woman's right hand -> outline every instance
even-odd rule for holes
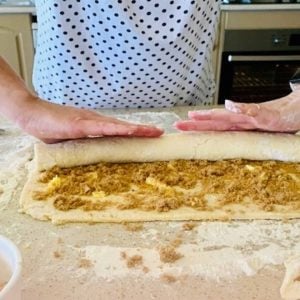
[[[133,124],[128,122],[122,121],[115,118],[102,115],[90,110],[82,109],[50,103],[33,96],[29,100],[22,102],[23,106],[19,113],[15,118],[15,122],[26,132],[47,143],[54,143],[66,140],[90,137],[115,136],[123,136],[156,137],[160,136],[164,131],[153,126]]]

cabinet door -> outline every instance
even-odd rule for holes
[[[223,12],[224,16],[224,29],[298,29],[300,25],[300,10],[292,11],[288,10],[284,11],[278,11],[272,10],[274,11],[231,11]]]
[[[32,89],[32,78],[33,56],[33,45],[31,27],[31,16],[28,14],[0,14],[0,53],[8,62],[14,69],[24,80],[29,88]]]

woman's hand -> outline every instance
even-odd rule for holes
[[[217,109],[193,111],[188,112],[189,120],[180,121],[175,123],[177,129],[185,131],[207,131],[256,130],[278,132],[288,132],[293,133],[300,130],[300,89],[298,89],[286,96],[272,101],[265,102],[258,104],[254,104],[238,103],[226,100],[225,105],[225,109]]]
[[[16,73],[4,59],[0,55],[0,113],[17,124],[25,131],[30,134],[47,143],[52,143],[65,140],[96,136],[135,136],[156,137],[161,135],[163,131],[153,126],[138,125],[118,120],[114,118],[100,115],[92,111],[53,104],[39,99],[36,95],[29,91],[24,82]]]
[[[105,116],[89,110],[81,109],[50,103],[34,97],[25,102],[20,114],[15,118],[15,122],[25,131],[30,134],[47,143],[53,143],[65,140],[99,136],[133,136],[156,137],[160,136],[163,132],[162,130],[153,126],[131,124],[111,117]]]

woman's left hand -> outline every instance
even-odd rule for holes
[[[174,124],[176,128],[183,131],[232,131],[255,130],[277,132],[287,132],[294,133],[300,130],[300,89],[297,89],[288,95],[278,99],[257,104],[238,103],[228,100],[225,101],[225,109],[216,109],[193,111],[188,112],[189,120],[178,121]]]

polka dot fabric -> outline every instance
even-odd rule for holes
[[[180,0],[58,0],[36,0],[38,23],[39,25],[33,79],[36,90],[40,97],[53,102],[81,107],[99,108],[152,107],[167,107],[177,105],[211,104],[215,86],[211,62],[211,55],[219,12],[219,0],[200,0],[196,1]]]

